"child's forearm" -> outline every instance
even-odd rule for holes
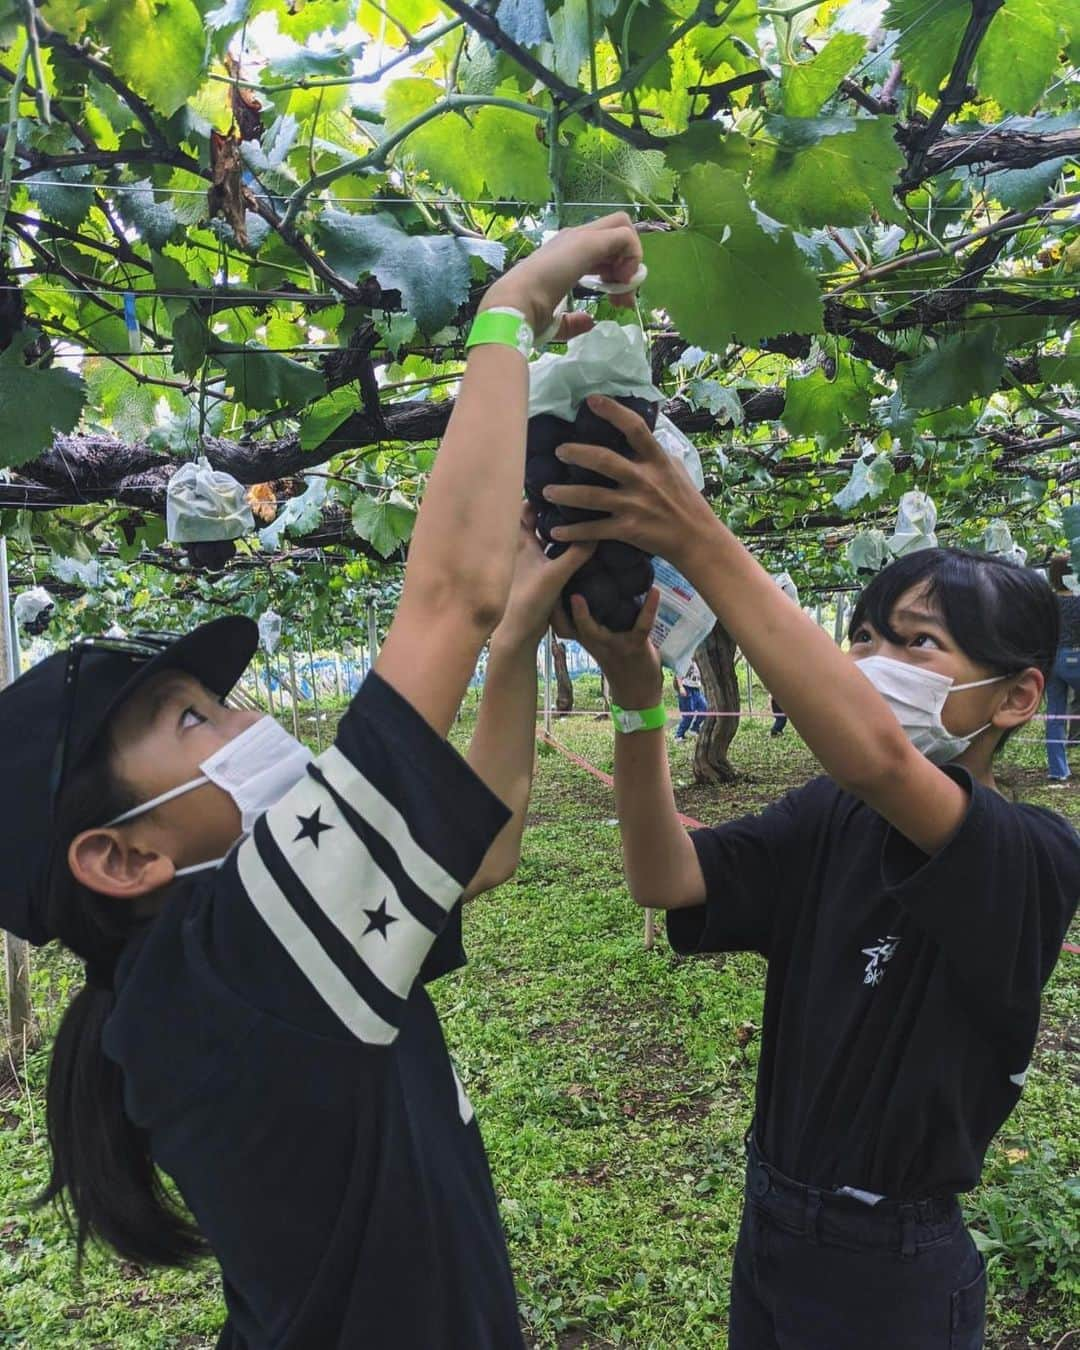
[[[881,777],[909,748],[899,724],[872,685],[814,621],[778,589],[773,580],[718,519],[706,530],[698,531],[678,564],[705,599],[830,776],[854,790]]]
[[[500,644],[497,635],[491,646],[477,723],[466,757],[473,770],[513,813],[492,845],[466,893],[467,900],[510,879],[518,865],[535,759],[535,731],[537,684],[535,643]]]
[[[694,848],[676,813],[664,729],[615,735],[615,793],[622,843],[625,875],[633,898],[642,906],[665,909],[678,908],[705,902],[705,884]]]

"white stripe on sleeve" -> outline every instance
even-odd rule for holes
[[[313,899],[378,980],[401,999],[407,999],[436,934],[417,920],[401,902],[393,885],[324,788],[308,777],[266,814],[266,825],[289,867]],[[311,822],[310,833],[304,833],[302,817]]]
[[[359,1040],[379,1044],[391,1044],[397,1035],[397,1029],[380,1017],[362,998],[326,953],[310,930],[303,922],[262,861],[253,838],[247,838],[236,853],[239,877],[252,903],[289,955],[333,1012]]]
[[[349,760],[336,746],[332,746],[319,757],[316,764],[337,793],[387,840],[414,884],[448,913],[462,893],[463,887],[432,858],[415,840],[405,819],[397,809]]]

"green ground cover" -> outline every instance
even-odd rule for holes
[[[730,1263],[740,1208],[742,1134],[750,1117],[765,964],[753,955],[680,962],[660,938],[654,951],[643,950],[642,919],[622,885],[611,793],[549,749],[541,755],[521,868],[514,881],[471,906],[465,919],[470,965],[435,988],[451,1048],[480,1118],[495,1175],[529,1337],[537,1347],[630,1347],[641,1350],[723,1350]],[[1080,1335],[1080,1269],[1076,1177],[1080,1172],[1080,1095],[1076,1055],[1080,1034],[1080,955],[1064,955],[1047,993],[1039,1050],[1019,1108],[991,1150],[983,1186],[967,1200],[968,1217],[983,1236],[991,1271],[990,1350],[1068,1350]],[[29,1202],[45,1178],[43,1049],[30,1055],[24,1079],[9,1073],[0,1085],[0,1346],[48,1350],[76,1345],[131,1349],[212,1346],[223,1313],[214,1268],[155,1274],[93,1253],[78,1281],[64,1230],[53,1212],[30,1213]],[[813,759],[791,731],[770,741],[767,720],[743,723],[732,752],[741,780],[725,790],[690,786],[691,746],[672,747],[681,808],[710,823],[757,808],[814,773]],[[1005,753],[1005,780],[1022,798],[1052,805],[1080,823],[1080,790],[1047,791],[1041,745],[1027,737]],[[66,958],[47,955],[34,969],[34,998],[46,1035],[78,972]],[[556,735],[604,769],[611,769],[611,726],[577,716],[557,724]]]

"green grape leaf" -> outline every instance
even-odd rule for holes
[[[109,48],[111,67],[157,110],[169,117],[186,103],[198,86],[204,66],[206,43],[202,18],[193,0],[126,0],[120,4],[108,4],[104,8],[98,24]]]
[[[500,0],[495,15],[500,28],[522,47],[534,47],[552,39],[544,0]]]
[[[975,81],[980,93],[992,98],[1006,111],[1026,113],[1032,110],[1039,101],[1057,66],[1062,45],[1058,8],[1051,0],[1009,0],[996,13],[980,45],[975,66]]]
[[[851,427],[866,420],[869,414],[871,399],[877,388],[864,363],[856,362],[841,354],[835,359],[835,373],[831,379],[821,365],[807,375],[787,380],[785,403],[782,419],[790,434],[797,438],[815,438],[823,448],[834,448],[844,444],[851,438]]]
[[[700,121],[691,124],[685,131],[669,138],[665,144],[663,153],[668,166],[677,173],[686,173],[702,162],[712,162],[745,178],[750,166],[750,143],[738,132],[728,131],[719,123],[711,121]]]
[[[1075,332],[1066,346],[1057,352],[1043,353],[1039,362],[1040,375],[1043,380],[1056,385],[1069,383],[1080,389],[1080,332]]]
[[[277,47],[268,64],[268,69],[283,80],[300,80],[312,75],[331,76],[351,73],[354,61],[363,54],[364,44],[358,43],[341,48],[319,49],[286,39]]]
[[[41,12],[50,25],[66,37],[75,40],[81,37],[86,28],[89,16],[87,9],[86,0],[45,0],[40,6]]]
[[[72,229],[76,229],[83,223],[93,204],[94,190],[92,186],[78,186],[90,176],[89,166],[73,166],[66,168],[54,169],[30,176],[25,181],[25,185],[43,214]]]
[[[1039,204],[1045,199],[1050,189],[1070,161],[1066,158],[1058,158],[1027,168],[998,171],[987,175],[985,180],[988,193],[1009,210],[1026,210]]]
[[[381,500],[366,494],[356,497],[352,507],[352,523],[355,533],[361,538],[369,542],[385,559],[396,551],[410,538],[417,514],[415,508],[398,492],[393,492],[387,500]]]
[[[823,312],[818,283],[805,265],[789,232],[766,233],[753,214],[743,183],[735,173],[703,164],[680,179],[689,214],[688,226],[679,231],[646,234],[643,243],[649,274],[642,291],[649,305],[667,310],[684,338],[710,351],[722,351],[733,338],[748,345],[784,332],[814,333],[822,329]]]
[[[139,383],[113,362],[102,358],[90,358],[84,364],[88,408],[98,411],[106,420],[106,424],[126,442],[133,443],[143,438],[154,423],[158,391],[152,386]],[[152,358],[141,363],[142,372],[150,376],[165,375],[165,358]]]
[[[470,258],[477,256],[490,266],[501,267],[506,250],[496,243],[436,235],[408,235],[387,215],[359,216],[327,208],[317,220],[318,237],[330,267],[353,280],[365,274],[373,275],[383,290],[398,290],[404,308],[424,333],[433,334],[451,322],[458,308],[468,299],[471,276]]]
[[[974,395],[986,397],[998,388],[1004,367],[1006,353],[998,346],[993,324],[983,323],[973,332],[961,332],[942,339],[937,345],[901,368],[900,382],[905,403],[912,408],[929,409],[965,403]]]
[[[532,204],[544,203],[550,195],[550,181],[548,176],[547,151],[537,138],[536,131],[541,123],[527,115],[499,107],[483,107],[475,115],[470,147],[491,196]]]
[[[175,372],[193,375],[198,372],[205,358],[209,341],[209,334],[206,322],[190,304],[185,310],[174,319],[172,330],[173,348],[172,368]]]
[[[24,342],[15,340],[0,355],[0,409],[3,415],[4,435],[0,443],[0,468],[19,467],[53,445],[54,434],[71,432],[77,426],[86,397],[86,387],[82,378],[72,372],[58,367],[46,370],[25,366],[23,358]]]
[[[209,11],[205,15],[205,24],[210,31],[215,32],[228,31],[228,36],[231,36],[232,31],[241,26],[247,18],[251,0],[224,0],[220,7]]]
[[[624,69],[650,56],[654,58],[639,80],[639,89],[663,90],[671,87],[672,66],[668,47],[671,31],[679,21],[673,12],[660,0],[647,0],[646,4],[638,0],[620,0],[608,26],[609,36],[619,52]]]
[[[221,364],[238,399],[247,408],[260,410],[286,406],[299,407],[324,394],[326,389],[324,377],[318,372],[296,361],[253,345],[234,351],[214,351],[213,360]]]
[[[117,194],[116,201],[117,208],[124,221],[134,227],[151,248],[160,250],[176,236],[180,228],[180,222],[168,200],[160,201],[156,199],[154,185],[148,180],[143,180],[121,193]]]
[[[768,117],[765,128],[768,139],[754,147],[750,193],[760,209],[773,218],[791,226],[805,228],[862,224],[875,212],[884,218],[901,219],[902,215],[892,193],[905,159],[894,137],[895,124],[891,118],[829,119],[800,119]]]
[[[448,112],[441,114],[412,133],[394,152],[395,160],[409,161],[429,173],[433,180],[454,190],[467,200],[481,196],[484,175],[471,150],[474,138],[473,127],[460,112]],[[388,89],[385,106],[387,135],[391,135],[439,100],[443,91],[434,81],[417,78],[404,78],[395,81]]]
[[[361,405],[360,393],[355,385],[350,384],[334,390],[305,409],[300,419],[299,428],[300,448],[305,451],[313,450],[327,440]]]
[[[786,116],[803,118],[816,116],[825,102],[836,93],[840,83],[864,53],[866,46],[866,37],[852,33],[837,33],[812,60],[800,64],[784,66],[781,78],[781,107]]]
[[[970,0],[891,0],[881,22],[888,29],[899,31],[894,53],[902,65],[905,81],[928,93],[936,93],[951,69],[971,12]]]
[[[574,138],[565,157],[563,175],[563,196],[568,205],[564,215],[564,224],[573,224],[595,219],[605,203],[623,203],[636,196],[647,200],[668,199],[674,190],[675,176],[665,163],[664,152],[657,150],[642,150],[629,146],[598,128],[588,128]]]

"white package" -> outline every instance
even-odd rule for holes
[[[34,623],[45,610],[54,607],[55,600],[44,586],[37,586],[18,595],[14,602],[13,609],[15,620],[20,626],[28,626]]]
[[[237,539],[254,528],[254,519],[247,501],[246,490],[231,474],[214,470],[204,456],[195,461],[184,464],[168,481],[166,507],[167,537],[171,542],[194,543]]]
[[[889,550],[898,557],[926,548],[937,547],[937,539],[934,532],[937,516],[936,506],[928,495],[918,490],[905,492],[899,502],[896,528],[893,535],[888,541]]]
[[[654,385],[643,330],[635,324],[624,325],[608,320],[596,324],[591,331],[569,340],[565,355],[546,353],[529,365],[529,417],[545,412],[573,422],[580,406],[590,394],[598,393],[614,397],[635,397],[659,404],[664,397]]]
[[[660,593],[660,601],[650,638],[659,653],[662,662],[681,678],[687,671],[698,647],[711,631],[716,621],[716,617],[691,584],[672,564],[656,556],[653,560],[656,586]]]
[[[259,642],[265,652],[272,655],[279,643],[281,634],[282,622],[281,616],[272,609],[268,608],[258,619]]]

